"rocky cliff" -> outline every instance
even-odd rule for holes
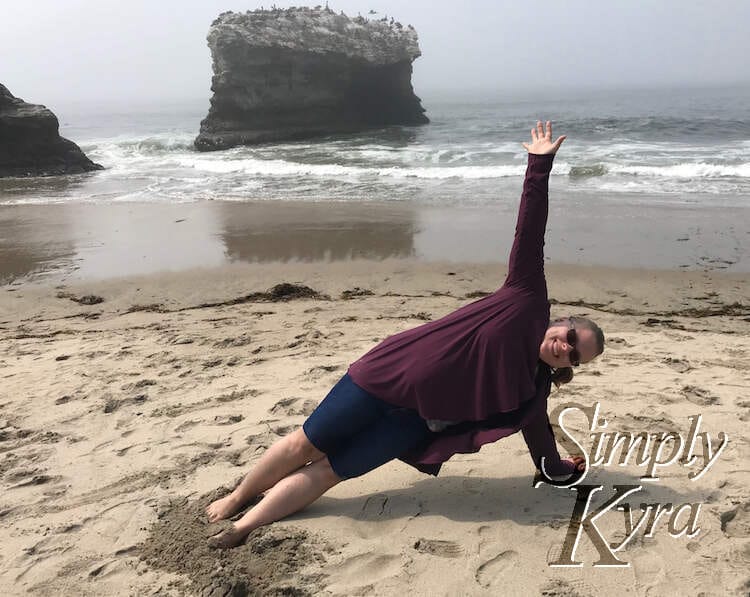
[[[359,17],[353,19],[327,9],[293,8],[286,10],[260,10],[241,14],[224,12],[212,23],[207,37],[213,60],[212,98],[208,116],[203,120],[195,145],[199,150],[216,150],[239,145],[293,139],[360,130],[385,125],[415,125],[429,122],[411,85],[412,63],[420,54],[416,31],[391,20],[369,20]]]
[[[27,103],[11,94],[7,88],[0,83],[0,177],[44,176],[79,173],[103,168],[88,159],[76,144],[59,136],[59,124],[55,115],[47,107]]]

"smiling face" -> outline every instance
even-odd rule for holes
[[[573,366],[570,359],[570,353],[575,347],[580,355],[580,363],[588,363],[598,355],[596,336],[592,330],[585,328],[576,328],[576,339],[575,346],[568,344],[567,339],[569,328],[568,324],[559,324],[547,329],[539,351],[539,358],[554,369]]]

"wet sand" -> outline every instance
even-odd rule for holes
[[[361,259],[413,259],[424,262],[502,263],[506,260],[514,229],[517,205],[516,200],[492,206],[456,207],[396,202],[392,203],[208,202],[177,204],[145,203],[20,205],[0,206],[0,284],[33,280],[49,283],[82,281],[240,263],[334,262]],[[554,200],[551,205],[546,248],[547,260],[553,264],[596,265],[624,268],[750,272],[750,209],[728,208],[717,210],[686,206],[608,204],[605,199],[595,207]]]
[[[602,502],[617,484],[646,485],[633,502],[701,503],[697,536],[670,538],[664,518],[651,538],[640,534],[618,555],[630,565],[625,568],[593,568],[598,556],[587,537],[581,539],[578,569],[548,566],[561,551],[576,493],[548,486],[532,489],[533,467],[520,435],[485,447],[479,454],[455,456],[436,479],[396,462],[363,477],[340,484],[309,509],[260,533],[230,555],[208,550],[202,540],[212,530],[199,515],[201,506],[217,488],[230,487],[275,440],[297,427],[356,358],[387,336],[446,314],[501,284],[505,265],[393,258],[320,262],[242,263],[110,279],[43,283],[18,280],[0,290],[0,362],[3,376],[0,397],[0,565],[0,584],[7,595],[114,595],[249,594],[412,595],[597,595],[746,594],[750,581],[750,478],[746,429],[750,414],[750,311],[747,273],[661,271],[551,264],[547,273],[554,315],[581,314],[599,320],[607,335],[607,350],[596,362],[580,369],[574,382],[551,395],[550,409],[571,401],[590,405],[598,401],[613,430],[649,431],[678,430],[687,435],[690,415],[703,414],[702,431],[728,433],[729,443],[706,475],[691,482],[683,465],[665,467],[660,483],[641,482],[642,466],[593,468],[590,482],[604,484]],[[277,300],[266,292],[283,282],[308,286],[318,297]],[[606,516],[601,528],[608,538],[622,537],[622,512]],[[593,444],[582,416],[570,424],[588,451]]]

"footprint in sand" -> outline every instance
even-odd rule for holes
[[[452,541],[429,539],[419,538],[414,545],[414,549],[422,553],[448,558],[456,558],[460,557],[463,551],[459,544]]]
[[[408,496],[396,495],[376,494],[368,497],[365,501],[360,510],[354,517],[355,521],[377,522],[377,524],[354,525],[354,531],[359,537],[370,539],[377,536],[390,536],[404,531],[416,517],[422,513],[423,509],[422,504],[417,500]]]
[[[203,420],[194,420],[190,419],[192,420],[187,420],[183,422],[174,428],[174,432],[178,433],[184,431],[193,427],[200,424]]]
[[[278,436],[283,437],[289,434],[297,429],[300,425],[282,425],[270,426],[269,424],[269,430],[274,434]]]
[[[744,545],[732,546],[730,549],[730,554],[729,561],[746,567],[750,566],[750,543],[745,542]]]
[[[630,562],[633,569],[636,582],[637,594],[656,595],[662,595],[668,593],[666,581],[666,573],[662,561],[649,555],[637,557]]]
[[[623,338],[619,337],[611,337],[607,339],[607,347],[616,349],[625,347],[629,347],[632,345]]]
[[[138,390],[146,387],[158,385],[155,380],[147,379],[142,379],[134,383],[125,384],[121,386],[121,390],[124,391]]]
[[[720,515],[721,528],[725,535],[732,538],[746,538],[750,537],[750,501],[738,505]]]
[[[336,573],[330,578],[332,582],[328,589],[333,588],[336,594],[337,585],[347,588],[347,593],[338,594],[372,594],[373,585],[377,582],[403,574],[405,563],[400,555],[364,553],[348,558],[336,567]],[[363,589],[362,592],[353,593],[349,591]],[[366,587],[361,586],[362,581],[369,583]]]
[[[214,417],[214,425],[232,425],[241,422],[245,417],[241,414],[231,414],[229,415],[220,415]]]
[[[686,385],[681,388],[681,394],[690,402],[702,406],[707,406],[717,404],[720,402],[719,398],[710,394],[707,390],[691,385]]]
[[[629,415],[629,414],[618,416],[614,421],[623,431],[638,431],[649,430],[649,432],[660,431],[669,432],[679,428],[675,421],[670,418],[664,411],[654,416],[644,415]]]
[[[491,547],[494,542],[501,541],[502,535],[498,528],[490,525],[482,525],[477,528],[477,533],[479,537],[479,541],[478,548],[480,552],[485,553],[487,545]]]
[[[225,348],[240,347],[245,346],[253,342],[253,340],[249,335],[243,334],[237,337],[228,337],[222,340],[216,342],[212,345],[216,348]]]
[[[571,583],[560,579],[556,579],[546,584],[541,588],[540,595],[544,597],[583,597],[586,595],[590,595],[592,593],[582,593],[577,590],[582,588],[583,584],[584,583],[578,582]]]
[[[685,373],[693,369],[693,368],[687,360],[683,359],[678,359],[670,357],[663,358],[661,362],[677,372],[681,374]]]
[[[384,514],[389,498],[385,495],[375,495],[367,498],[358,515],[357,518],[361,520],[376,520]]]
[[[519,554],[513,550],[505,550],[496,555],[483,563],[478,567],[475,573],[475,578],[478,584],[485,588],[502,584],[506,579],[504,578],[507,572],[512,568],[518,565],[519,559]]]
[[[269,447],[275,440],[270,433],[258,433],[249,435],[245,438],[245,442],[250,446],[254,447],[256,451],[261,449],[265,449]]]
[[[483,479],[470,477],[462,480],[461,483],[463,490],[471,494],[478,494],[482,492],[485,484]]]
[[[315,400],[295,397],[291,397],[280,400],[268,411],[272,414],[279,415],[292,416],[301,415],[308,416],[314,411],[318,404]]]
[[[6,481],[21,481],[13,485],[8,488],[13,489],[19,488],[42,485],[62,479],[58,476],[53,476],[42,473],[37,469],[27,471],[23,470],[10,473],[6,476]]]
[[[323,365],[314,367],[308,370],[304,375],[304,379],[307,381],[316,381],[325,377],[332,373],[343,370],[343,365],[335,365]]]
[[[502,534],[499,527],[494,525],[482,525],[476,530],[479,537],[478,551],[480,556],[480,564],[475,571],[475,581],[484,588],[495,587],[501,584],[507,571],[519,563],[519,554],[515,551],[502,548],[505,544],[502,539]]]

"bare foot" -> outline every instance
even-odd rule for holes
[[[248,533],[238,529],[233,526],[232,527],[221,532],[208,539],[209,546],[216,549],[230,549],[238,546],[244,543]]]
[[[215,501],[206,507],[205,511],[209,522],[215,522],[229,518],[238,512],[239,512],[243,505],[239,503],[232,493]]]

